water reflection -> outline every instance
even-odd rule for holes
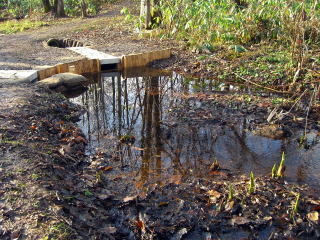
[[[287,174],[290,180],[319,185],[319,161],[320,157],[319,144],[306,151],[298,148],[295,138],[281,140],[277,140],[256,136],[247,130],[247,115],[237,120],[237,124],[231,125],[223,125],[218,121],[214,120],[223,113],[214,110],[205,116],[205,121],[184,120],[178,112],[192,112],[195,108],[202,109],[201,101],[184,98],[183,94],[210,92],[218,91],[227,93],[233,91],[251,93],[252,89],[208,80],[197,81],[190,79],[185,79],[176,74],[168,73],[163,74],[148,72],[137,77],[129,76],[123,76],[119,73],[103,73],[96,76],[90,76],[92,83],[88,86],[89,90],[71,101],[87,106],[88,112],[83,115],[79,124],[89,139],[88,153],[93,153],[97,147],[116,154],[124,168],[139,171],[139,176],[142,181],[159,182],[171,175],[207,176],[209,167],[216,158],[224,168],[228,168],[240,174],[248,174],[251,170],[258,174],[269,174],[274,163],[280,161],[282,151],[287,152]],[[122,138],[135,136],[134,145],[118,141]],[[316,133],[310,133],[309,138],[317,139]]]

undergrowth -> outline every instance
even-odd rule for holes
[[[42,21],[33,21],[26,19],[23,20],[11,20],[0,23],[0,33],[5,34],[10,34],[18,32],[21,32],[30,29],[38,28],[38,27],[50,25],[46,22]]]
[[[163,30],[162,34],[184,40],[190,45],[194,45],[201,46],[205,44],[214,45],[223,43],[246,44],[266,40],[279,40],[283,43],[291,43],[302,37],[306,40],[319,43],[320,7],[319,1],[313,1],[309,0],[305,1],[291,0],[287,1],[279,0],[253,0],[249,1],[241,0],[227,0],[223,1],[217,0],[179,0],[175,1],[165,0],[161,0],[158,8],[161,12],[162,20],[161,26]]]

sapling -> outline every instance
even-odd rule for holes
[[[292,209],[291,216],[290,216],[294,222],[294,215],[298,213],[298,210],[300,202],[300,194],[299,192],[296,196],[296,199],[292,206]]]
[[[284,164],[285,160],[285,155],[283,151],[282,156],[282,158],[278,169],[277,172],[277,177],[283,177],[284,175],[285,168]]]
[[[229,189],[228,200],[231,201],[234,197],[234,192],[233,185],[231,184],[229,185]]]
[[[273,166],[272,171],[272,176],[271,174],[272,178],[275,178],[277,173],[277,166],[276,162]]]
[[[298,193],[296,197],[296,200],[293,207],[293,211],[295,214],[299,212],[298,211],[300,200],[300,193]]]
[[[250,182],[248,190],[249,194],[252,194],[255,190],[255,184],[254,175],[252,171],[251,170],[250,177]]]

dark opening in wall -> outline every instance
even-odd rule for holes
[[[116,64],[102,64],[101,67],[101,71],[116,70],[118,69],[118,64],[114,63]]]
[[[50,39],[47,41],[47,45],[51,47],[65,48],[70,47],[82,47],[87,45],[83,43],[75,40],[69,39]]]

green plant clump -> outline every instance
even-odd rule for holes
[[[214,45],[216,43],[243,44],[268,40],[279,40],[283,42],[291,43],[295,41],[301,30],[300,24],[303,20],[305,15],[308,17],[308,21],[304,21],[305,37],[312,41],[318,42],[320,38],[318,30],[320,25],[320,3],[311,0],[303,1],[295,0],[291,1],[275,0],[262,0],[241,1],[240,4],[233,0],[227,0],[223,1],[217,0],[179,0],[175,1],[167,0],[161,0],[159,7],[162,18],[162,26],[167,36],[174,36],[186,41],[191,45],[201,46],[204,44]]]
[[[250,194],[254,193],[255,189],[255,181],[253,172],[251,170],[250,175],[250,181],[248,191],[249,195]]]
[[[234,192],[233,185],[231,184],[229,185],[229,189],[228,200],[231,201],[234,197]]]

